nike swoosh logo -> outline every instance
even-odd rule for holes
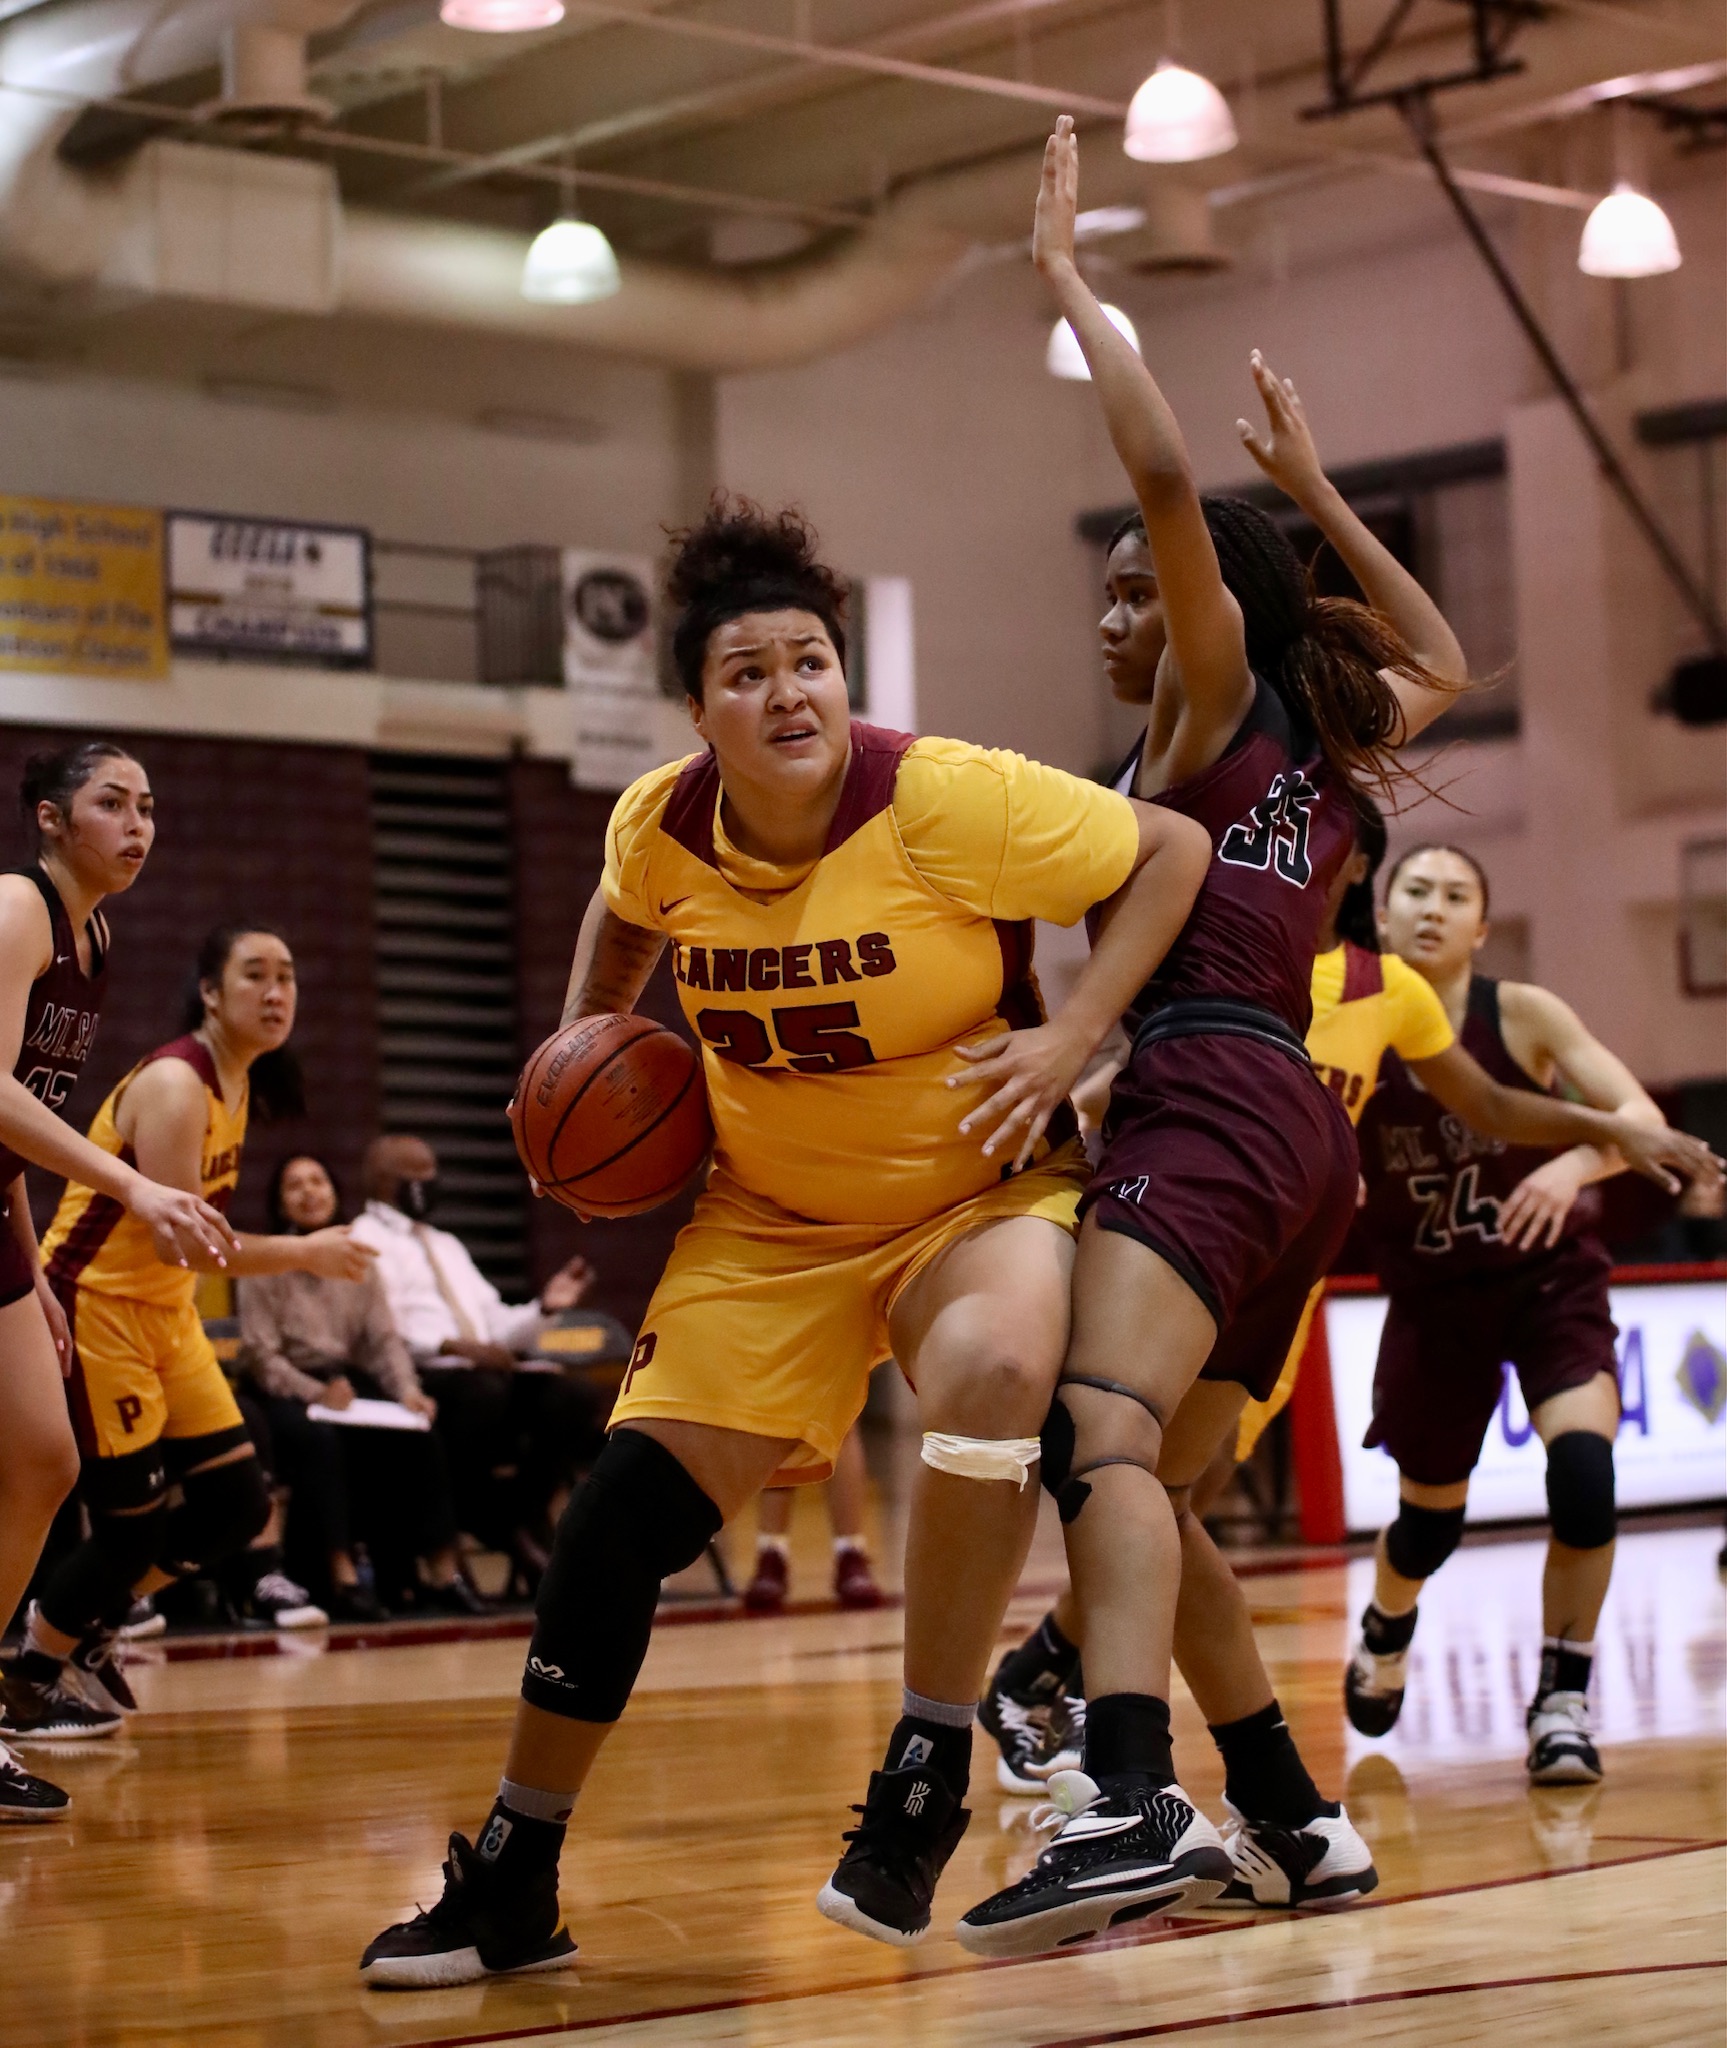
[[[1065,1842],[1100,1839],[1112,1835],[1131,1831],[1139,1825],[1142,1817],[1137,1814],[1121,1817],[1100,1817],[1093,1819],[1082,1814],[1074,1816],[1062,1829],[1060,1839]]]
[[[1112,1871],[1103,1875],[1071,1881],[1069,1888],[1076,1891],[1091,1888],[1111,1887],[1148,1879],[1156,1880],[1168,1878],[1167,1869],[1161,1865],[1137,1870]],[[1172,1895],[1186,1889],[1182,1883],[1172,1882],[1169,1887]]]
[[[668,915],[683,904],[691,900],[690,895],[686,895],[676,899],[669,903],[662,903],[658,912],[662,917]]]
[[[66,963],[70,956],[56,956],[54,964],[58,965]]]

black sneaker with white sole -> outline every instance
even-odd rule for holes
[[[865,1805],[851,1809],[860,1816],[859,1826],[843,1836],[849,1846],[816,1900],[821,1914],[843,1926],[894,1947],[909,1947],[921,1941],[929,1930],[932,1898],[939,1877],[972,1818],[941,1778],[925,1766],[871,1773]]]
[[[139,1703],[121,1666],[118,1654],[119,1631],[99,1628],[85,1634],[67,1660],[62,1684],[97,1710],[129,1715],[139,1711]]]
[[[1233,1865],[1220,1835],[1179,1787],[1105,1789],[1081,1771],[1063,1771],[1049,1782],[1054,1811],[1065,1818],[1060,1830],[1025,1878],[972,1908],[957,1924],[957,1939],[969,1952],[990,1957],[1029,1957],[1084,1940],[1125,1922],[1209,1903],[1232,1880]]]
[[[13,1666],[0,1673],[0,1729],[19,1742],[62,1742],[101,1739],[115,1735],[123,1724],[123,1715],[116,1709],[96,1707],[78,1693],[64,1674],[52,1685],[42,1685],[24,1677]]]
[[[0,1824],[39,1824],[55,1822],[65,1818],[70,1806],[70,1796],[59,1787],[27,1771],[4,1744],[0,1742]]]
[[[1541,1785],[1594,1784],[1603,1777],[1603,1767],[1593,1741],[1588,1702],[1583,1692],[1554,1691],[1531,1705],[1527,1713],[1527,1770],[1531,1783]]]
[[[1215,1903],[1221,1906],[1303,1909],[1338,1906],[1373,1892],[1379,1881],[1368,1846],[1340,1806],[1336,1815],[1319,1815],[1300,1829],[1249,1820],[1226,1800],[1235,1823],[1223,1837],[1235,1874]]]
[[[1393,1655],[1376,1655],[1358,1637],[1345,1676],[1344,1693],[1347,1718],[1358,1733],[1375,1738],[1389,1734],[1399,1717],[1404,1699],[1408,1659],[1407,1650]]]
[[[365,1950],[359,1967],[363,1982],[375,1989],[422,1989],[461,1985],[495,1976],[549,1973],[573,1967],[578,1952],[558,1906],[556,1870],[507,1886],[464,1836],[453,1833],[444,1865],[444,1891],[433,1907],[384,1930]]]
[[[995,1778],[1001,1790],[1010,1794],[1040,1796],[1046,1792],[1044,1772],[1063,1747],[1063,1731],[1056,1726],[1062,1697],[1057,1685],[1046,1697],[1034,1699],[1009,1691],[993,1678],[977,1710],[978,1723],[999,1747]]]

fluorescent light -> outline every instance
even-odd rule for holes
[[[1196,161],[1227,152],[1237,145],[1238,136],[1228,104],[1217,87],[1204,77],[1165,58],[1136,91],[1127,114],[1123,147],[1127,155],[1139,161],[1166,163]]]
[[[547,28],[556,25],[564,16],[563,0],[442,0],[440,19],[445,25],[466,30],[495,33],[515,33]]]
[[[1080,212],[1075,219],[1075,240],[1080,241],[1115,236],[1136,231],[1144,226],[1147,218],[1144,208],[1133,205],[1114,205],[1099,207]]]
[[[1064,318],[1056,323],[1050,335],[1046,353],[1046,368],[1051,376],[1070,381],[1090,381],[1091,373],[1077,338],[1069,322]],[[1113,326],[1126,338],[1136,353],[1140,352],[1136,331],[1128,315],[1117,307],[1105,304],[1102,309]]]
[[[524,264],[520,289],[523,297],[532,301],[567,304],[591,303],[609,297],[619,291],[621,280],[616,255],[601,229],[589,222],[564,216],[543,230],[530,246]]]
[[[1615,278],[1639,278],[1671,272],[1680,266],[1681,257],[1674,230],[1667,216],[1656,202],[1621,180],[1610,194],[1597,203],[1584,225],[1578,256],[1578,269],[1591,276]]]

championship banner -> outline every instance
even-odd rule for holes
[[[163,604],[163,521],[158,511],[0,495],[3,547],[0,553],[0,669],[144,679],[162,678],[169,668]]]
[[[1624,1508],[1711,1502],[1727,1496],[1727,1291],[1719,1281],[1613,1285],[1609,1305],[1618,1330],[1617,1362],[1623,1412],[1615,1448],[1617,1499]],[[1324,1302],[1347,1527],[1352,1532],[1373,1532],[1395,1517],[1398,1501],[1398,1471],[1386,1451],[1362,1447],[1372,1414],[1372,1385],[1386,1298],[1338,1294]],[[1546,1518],[1545,1454],[1525,1411],[1514,1369],[1505,1366],[1501,1394],[1470,1487],[1467,1516],[1471,1523]]]
[[[338,666],[370,666],[373,648],[368,532],[361,529],[174,512],[168,515],[168,581],[170,630],[175,651],[206,655],[312,660]]]
[[[565,627],[564,672],[574,727],[572,778],[577,787],[618,792],[666,758],[662,747],[651,563],[645,558],[566,548],[562,556],[562,590]]]

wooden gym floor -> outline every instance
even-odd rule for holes
[[[1348,1622],[1367,1592],[1362,1560],[1257,1569],[1248,1585],[1281,1698],[1324,1788],[1340,1791],[1375,1848],[1383,1887],[1361,1910],[1300,1919],[1209,1912],[1040,1962],[979,1967],[949,1937],[957,1914],[1030,1861],[1029,1802],[999,1797],[981,1738],[972,1827],[947,1874],[931,1941],[904,1956],[829,1926],[812,1904],[898,1704],[898,1611],[687,1623],[658,1633],[642,1689],[583,1802],[563,1894],[583,1955],[573,1976],[418,1994],[367,1994],[353,1972],[366,1938],[434,1893],[448,1829],[476,1830],[494,1788],[523,1644],[517,1639],[145,1664],[134,1673],[147,1710],[117,1741],[39,1763],[75,1794],[70,1824],[0,1833],[0,2048],[140,2048],[140,2044],[292,2044],[292,2048],[410,2048],[421,2043],[750,2044],[750,2048],[1070,2048],[1187,2039],[1227,2048],[1479,2043],[1699,2044],[1727,2039],[1723,1599],[1715,1527],[1675,1527],[1626,1535],[1597,1667],[1608,1781],[1590,1791],[1528,1791],[1523,1780],[1519,1715],[1533,1670],[1540,1547],[1525,1540],[1467,1547],[1428,1592],[1405,1722],[1386,1745],[1363,1745],[1343,1726],[1338,1690]],[[1196,1711],[1181,1697],[1176,1741],[1187,1788],[1221,1819],[1220,1773]],[[1045,1529],[1011,1622],[1016,1634],[1054,1591],[1058,1539]],[[798,1510],[800,1590],[823,1592],[824,1537],[813,1500]]]

